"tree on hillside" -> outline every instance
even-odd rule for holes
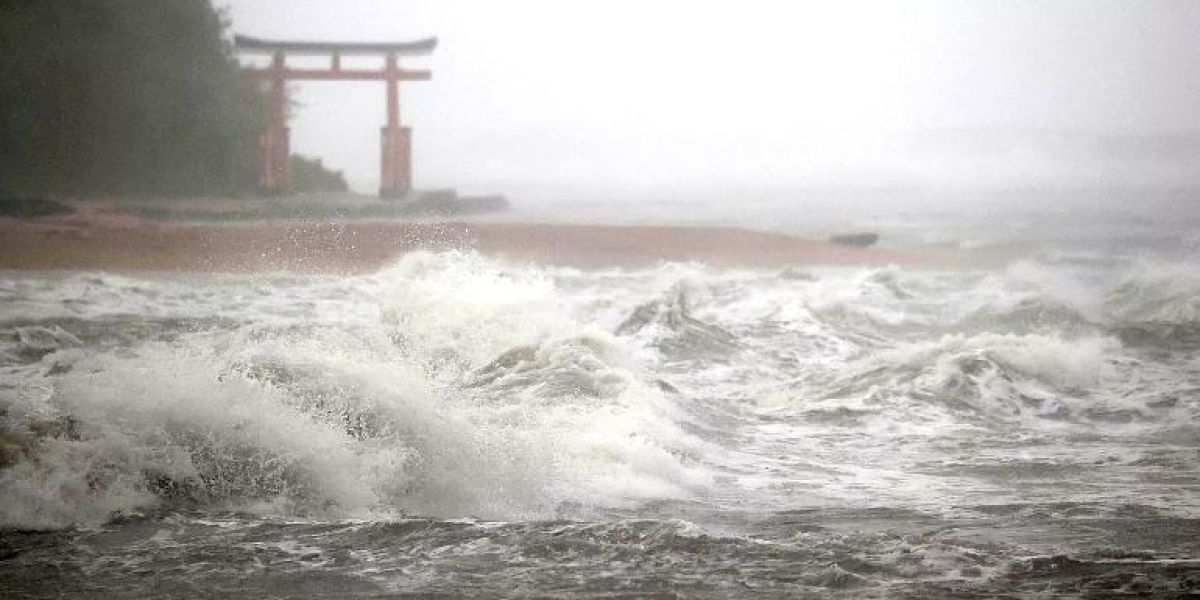
[[[245,183],[248,169],[253,169],[257,127],[253,95],[244,93],[230,45],[223,35],[226,24],[208,0],[0,0],[0,193],[96,195],[107,194],[190,194],[227,192]]]

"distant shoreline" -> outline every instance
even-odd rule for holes
[[[0,218],[0,270],[93,270],[123,273],[152,272],[245,273],[278,271],[346,275],[377,271],[410,251],[462,249],[511,260],[585,269],[653,267],[663,262],[699,262],[718,267],[767,268],[798,266],[917,265],[936,268],[955,266],[953,257],[898,250],[847,247],[780,234],[725,227],[511,223],[488,223],[286,219],[231,223],[186,223],[148,218],[105,203],[82,203],[77,213],[30,219]]]

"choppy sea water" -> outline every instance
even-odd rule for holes
[[[0,598],[232,597],[237,598],[502,597],[610,598],[1092,596],[1127,593],[1170,597],[1200,593],[1200,274],[1184,248],[1172,254],[1053,251],[998,267],[938,271],[904,268],[721,270],[693,264],[591,272],[513,264],[468,253],[413,254],[374,274],[349,278],[289,275],[123,277],[104,274],[3,274],[0,283]]]

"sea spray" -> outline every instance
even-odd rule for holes
[[[153,592],[136,569],[157,569],[157,582],[270,595],[305,577],[357,593],[462,591],[465,580],[529,591],[607,589],[618,572],[645,590],[692,589],[702,598],[754,593],[916,594],[934,585],[969,591],[1108,588],[1137,575],[1162,592],[1187,590],[1200,508],[1195,470],[1200,374],[1192,343],[1194,278],[1186,265],[1112,262],[1101,273],[1069,261],[1032,261],[997,270],[932,271],[894,268],[730,270],[674,262],[643,270],[582,271],[517,264],[464,252],[414,253],[375,274],[344,278],[271,274],[144,279],[97,274],[7,276],[0,288],[0,528],[0,579],[15,589],[70,589],[48,564],[87,570],[90,590]]]

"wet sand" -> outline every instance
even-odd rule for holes
[[[249,272],[284,270],[308,273],[353,274],[375,271],[407,252],[418,250],[468,249],[511,260],[588,269],[649,267],[668,261],[694,261],[722,267],[781,267],[785,266],[917,264],[936,266],[947,262],[946,258],[899,251],[846,247],[779,234],[731,228],[490,223],[421,223],[386,221],[326,221],[282,220],[247,223],[187,224],[151,219],[110,211],[87,211],[68,216],[26,220],[0,219],[0,270],[100,270],[114,272],[180,271],[187,272]]]

